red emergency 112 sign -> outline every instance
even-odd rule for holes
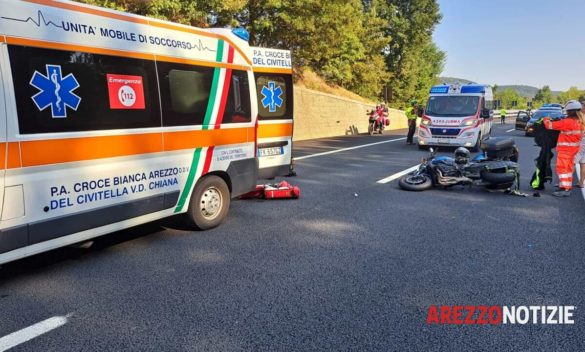
[[[141,76],[122,75],[114,74],[107,74],[107,79],[109,96],[110,108],[113,109],[145,109],[145,105],[143,81]]]

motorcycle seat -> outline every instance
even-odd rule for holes
[[[506,137],[492,137],[482,141],[480,148],[484,151],[495,151],[512,150],[516,146],[515,142],[512,138]]]

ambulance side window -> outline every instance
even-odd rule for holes
[[[162,106],[163,126],[176,126],[199,125],[203,124],[209,102],[214,70],[213,68],[162,62],[157,63],[159,77]]]
[[[74,51],[66,51],[9,45],[9,50],[18,116],[20,134],[59,132],[72,132],[153,127],[160,127],[160,111],[154,62],[144,60]]]
[[[251,113],[250,90],[249,86],[248,75],[246,71],[237,70],[233,70],[230,83],[230,87],[226,102],[223,118],[223,123],[243,123],[251,121]]]

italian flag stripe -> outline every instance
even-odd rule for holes
[[[215,124],[215,129],[219,129],[222,122],[228,95],[231,84],[232,69],[227,69],[225,74],[225,78],[224,82],[223,87],[221,102],[218,112]],[[234,55],[234,48],[228,44],[228,63],[232,63]]]
[[[208,148],[195,148],[188,176],[182,191],[177,205],[174,211],[176,213],[181,212],[185,206],[188,199],[193,188],[195,180],[202,175],[208,174],[214,147],[212,146]],[[202,130],[207,130],[212,119],[216,104],[218,89],[219,79],[221,72],[221,68],[215,68],[213,76],[212,86],[210,91],[210,95],[203,123]],[[224,40],[218,40],[218,44],[216,58],[216,62],[222,62],[224,54]],[[201,165],[201,160],[205,160],[203,165]],[[203,152],[205,155],[202,157]]]
[[[197,173],[197,169],[198,167],[201,154],[203,148],[196,148],[195,150],[193,159],[185,185],[179,199],[179,201],[175,209],[174,213],[180,212],[183,208],[186,202],[191,189],[192,189],[194,180]]]
[[[206,157],[203,169],[202,175],[207,174],[209,171],[213,154],[214,146],[210,146],[207,152],[207,157]]]
[[[207,130],[213,115],[213,111],[215,106],[216,97],[218,89],[219,77],[220,77],[221,69],[219,68],[215,68],[214,71],[212,85],[209,99],[205,117],[203,123],[203,129]],[[224,47],[224,40],[219,40],[218,45],[216,57],[216,62],[222,62]]]

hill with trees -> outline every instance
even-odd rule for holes
[[[575,87],[571,87],[566,91],[552,91],[549,86],[544,86],[541,88],[530,87],[535,89],[534,95],[528,97],[520,93],[515,87],[528,87],[530,86],[494,86],[495,99],[500,100],[503,106],[507,108],[512,107],[512,102],[516,102],[518,108],[527,108],[527,102],[531,101],[534,108],[537,108],[545,103],[559,103],[563,104],[570,100],[576,100],[585,101],[585,90],[580,90]]]
[[[445,54],[433,43],[432,34],[441,17],[437,0],[199,0],[79,0],[83,2],[199,27],[244,27],[250,32],[250,45],[287,49],[293,50],[293,67],[296,73],[302,73],[308,69],[317,74],[329,84],[347,89],[363,97],[379,100],[385,87],[388,87],[390,105],[397,107],[412,99],[423,100],[443,68]]]

